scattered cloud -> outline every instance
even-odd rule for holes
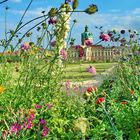
[[[42,15],[42,11],[45,11],[47,13],[49,11],[50,7],[49,5],[47,8],[39,7],[35,9],[29,10],[27,12],[26,17],[34,17],[41,16]],[[14,14],[23,15],[24,11],[25,10],[12,10],[10,11]]]
[[[140,8],[138,8],[131,11],[125,11],[123,12],[119,10],[112,10],[112,12],[110,11],[107,13],[96,13],[93,15],[88,15],[84,13],[79,14],[75,13],[72,17],[72,19],[76,19],[78,23],[77,24],[73,32],[75,32],[75,30],[77,34],[73,33],[75,34],[72,36],[77,39],[79,39],[75,42],[80,42],[80,35],[84,30],[85,25],[87,25],[89,26],[89,30],[93,33],[95,42],[98,40],[99,31],[95,29],[95,26],[103,26],[103,30],[105,31],[114,29],[118,31],[122,30],[123,29],[127,30],[129,29],[136,30],[140,31],[140,14],[138,14]],[[77,29],[78,29],[78,33],[77,33]],[[78,34],[79,32],[79,36]]]
[[[80,26],[85,26],[85,24],[92,26],[104,26],[106,28],[122,27],[122,29],[127,28],[131,28],[136,29],[140,28],[139,26],[140,24],[140,15],[137,15],[138,11],[139,13],[140,7],[139,9],[135,9],[133,13],[132,11],[126,12],[121,12],[121,14],[116,13],[112,12],[108,13],[97,13],[93,15],[87,15],[83,13],[79,15],[80,14],[75,14],[74,13],[73,18],[77,19],[79,27]],[[120,12],[119,10],[118,12]]]
[[[133,12],[133,14],[140,14],[140,8],[136,8]]]

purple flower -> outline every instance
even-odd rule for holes
[[[21,125],[19,123],[16,123],[12,124],[10,131],[11,129],[11,133],[12,132],[16,134],[21,130]]]
[[[40,119],[40,124],[45,125],[46,125],[46,121],[44,119]]]
[[[55,40],[51,42],[50,44],[53,48],[56,44],[56,41]]]
[[[30,47],[29,43],[23,43],[25,44],[21,44],[21,50],[24,50],[25,51],[29,49]]]
[[[35,106],[36,109],[41,109],[43,107],[41,105],[37,104]]]
[[[48,20],[48,24],[52,24],[52,25],[57,23],[57,18],[56,17],[52,17]]]

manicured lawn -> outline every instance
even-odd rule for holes
[[[86,72],[86,68],[90,66],[92,66],[96,68],[97,72],[97,74],[99,74],[106,71],[108,69],[117,64],[115,63],[88,63],[88,64],[87,63],[83,64],[67,64],[65,68],[64,69],[64,76],[63,78],[65,82],[65,80],[76,81],[83,81],[90,80],[95,76],[90,73]]]

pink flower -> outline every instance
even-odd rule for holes
[[[88,39],[84,41],[85,45],[89,46],[93,45],[93,41],[89,39]]]
[[[84,88],[83,87],[81,92],[84,93],[85,93],[86,89]]]
[[[25,51],[29,49],[30,47],[29,43],[25,43],[21,45],[21,50],[24,50]]]
[[[36,118],[35,117],[34,113],[32,113],[31,112],[30,117],[32,120]]]
[[[79,88],[77,84],[76,86],[74,83],[73,88],[75,92],[78,92]]]
[[[43,107],[41,105],[37,104],[35,106],[36,109],[41,109]]]
[[[66,90],[69,90],[71,85],[71,82],[70,81],[66,81],[65,86]]]
[[[53,104],[48,104],[50,103],[46,104],[46,106],[49,108],[47,109],[51,109],[53,106]]]
[[[60,55],[65,61],[67,58],[67,51],[65,49],[61,49],[60,51]]]
[[[30,120],[27,125],[27,129],[31,129],[33,125],[33,124]]]
[[[100,39],[103,41],[107,41],[105,42],[110,41],[110,39],[111,39],[109,35],[107,34],[102,33],[100,36]]]
[[[55,17],[51,17],[48,22],[48,24],[52,24],[52,25],[57,23],[57,18]]]
[[[11,128],[11,132],[15,133],[16,135],[21,129],[21,125],[19,123],[15,123],[13,124],[12,124]]]
[[[91,66],[88,68],[87,67],[87,72],[91,73],[95,75],[96,75],[96,68],[95,68]]]
[[[44,128],[42,132],[42,136],[45,137],[46,137],[49,131],[49,128],[45,127]]]
[[[32,121],[28,120],[28,123],[25,122],[24,124],[24,128],[29,129],[30,129],[34,126],[33,125]]]

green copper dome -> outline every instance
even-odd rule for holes
[[[93,34],[92,33],[88,31],[88,26],[86,24],[85,29],[85,30],[81,35],[82,46],[83,44],[84,46],[84,41],[89,39],[92,40],[93,40]]]

